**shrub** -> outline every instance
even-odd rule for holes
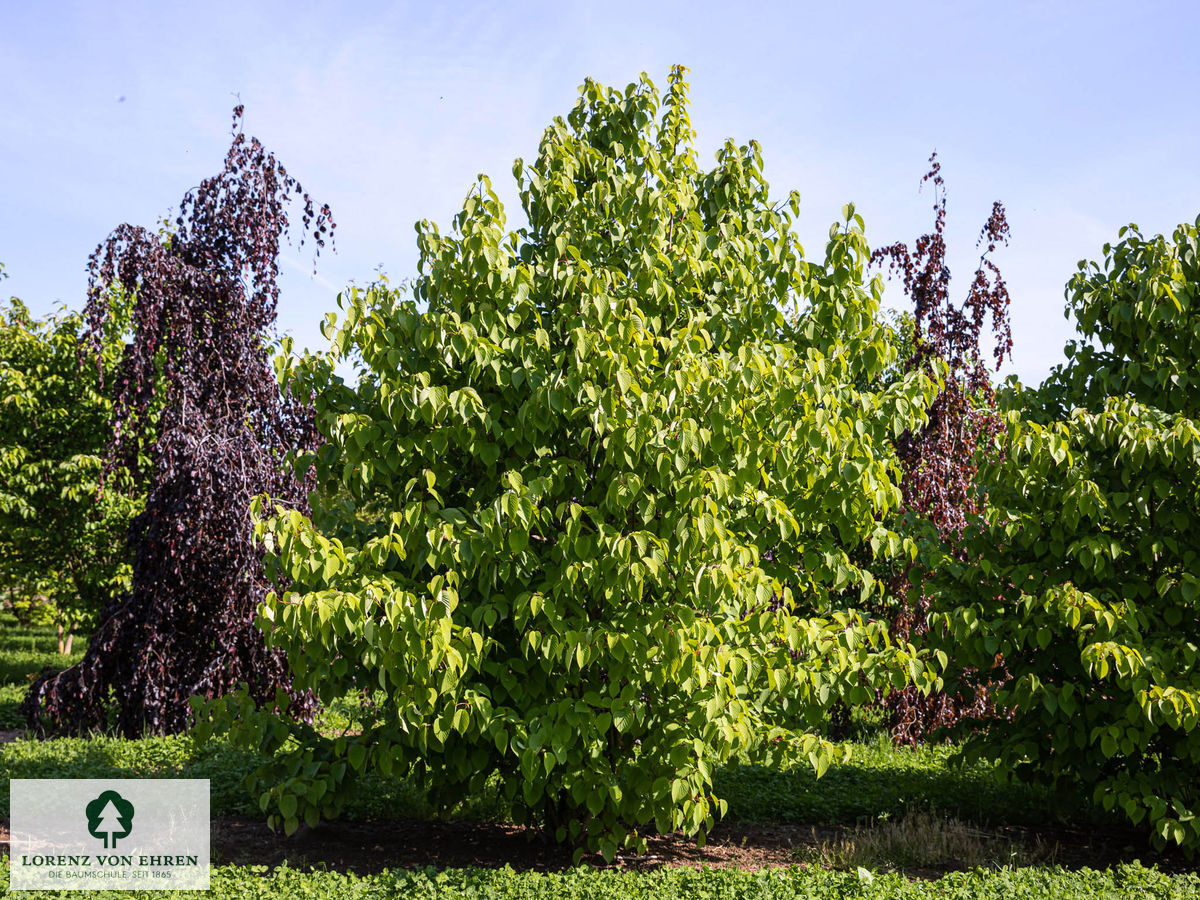
[[[1011,351],[1011,332],[1008,314],[1010,300],[1007,286],[991,256],[999,244],[1008,242],[1009,228],[1002,203],[996,202],[979,235],[980,259],[962,304],[952,301],[945,239],[946,189],[935,152],[921,184],[930,183],[934,192],[934,229],[908,246],[900,242],[873,252],[872,262],[887,265],[889,273],[899,275],[913,306],[910,340],[901,342],[908,355],[902,362],[904,370],[924,368],[934,362],[944,369],[943,386],[928,411],[928,423],[916,431],[903,433],[895,443],[900,464],[903,524],[898,527],[920,544],[923,537],[938,544],[954,545],[967,518],[978,514],[983,500],[977,475],[980,454],[993,451],[1002,423],[997,413],[990,371],[985,358],[984,323],[990,324],[993,359],[997,368]],[[979,689],[950,694],[940,691],[923,694],[912,685],[892,693],[884,700],[892,733],[896,741],[915,745],[960,718],[981,712],[984,707]],[[893,637],[921,644],[926,630],[929,600],[923,588],[923,562],[904,561],[899,569],[885,575]]]
[[[1083,342],[1067,346],[1071,360],[1034,396],[1017,391],[1010,402],[1032,410],[1026,417],[1011,408],[1004,456],[987,471],[991,508],[969,541],[970,562],[949,561],[942,571],[940,608],[935,614],[952,655],[995,674],[1001,685],[994,696],[1006,719],[971,739],[971,752],[994,756],[1016,775],[1058,784],[1084,783],[1105,808],[1122,810],[1133,822],[1147,821],[1158,840],[1200,847],[1200,664],[1200,554],[1195,537],[1200,529],[1200,337],[1200,229],[1182,225],[1172,238],[1143,239],[1135,228],[1123,229],[1121,244],[1105,246],[1104,264],[1082,263],[1067,292]]]

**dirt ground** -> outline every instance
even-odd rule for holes
[[[516,870],[553,871],[572,867],[571,850],[547,843],[534,831],[513,825],[415,820],[368,820],[329,822],[289,837],[270,832],[261,820],[238,817],[215,818],[212,825],[212,863],[277,866],[285,861],[293,868],[347,871],[365,874],[391,868],[435,867],[440,868],[512,866]],[[598,856],[588,856],[584,862],[599,868],[617,868],[647,871],[666,866],[734,867],[745,870],[800,864],[811,857],[806,851],[837,835],[843,829],[792,825],[760,826],[729,823],[717,825],[704,849],[680,835],[650,835],[647,855],[620,854],[609,866]],[[1131,832],[1059,826],[1044,829],[998,828],[998,835],[1038,848],[1046,864],[1100,868],[1137,858],[1172,872],[1196,867],[1181,858],[1157,856],[1144,846],[1138,846]],[[907,870],[909,876],[936,879],[949,868]],[[0,853],[8,854],[8,823],[0,823]]]

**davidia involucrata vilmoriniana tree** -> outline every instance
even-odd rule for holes
[[[515,816],[605,855],[645,842],[633,829],[647,824],[704,835],[725,806],[711,791],[713,767],[736,754],[806,759],[821,772],[838,751],[816,733],[821,710],[839,698],[863,703],[878,686],[926,676],[909,647],[890,647],[881,626],[832,609],[879,589],[846,552],[867,541],[881,553],[907,550],[879,521],[899,500],[891,438],[920,423],[936,388],[931,378],[914,372],[877,393],[859,389],[895,359],[878,314],[881,282],[864,280],[869,251],[853,207],[831,230],[824,263],[807,262],[789,228],[799,199],[769,201],[759,146],[725,143],[709,172],[697,165],[682,69],[675,69],[664,98],[645,76],[621,93],[587,81],[573,111],[547,128],[534,165],[513,165],[528,225],[511,231],[488,179],[480,177],[447,235],[428,222],[418,224],[419,270],[410,294],[381,285],[344,295],[345,319],[329,327],[335,354],[282,365],[293,392],[313,399],[326,445],[299,465],[315,465],[324,498],[307,517],[278,505],[263,505],[261,531],[289,590],[269,597],[261,618],[273,644],[285,650],[299,682],[328,701],[356,688],[378,692],[358,734],[330,737],[232,701],[201,729],[225,728],[270,755],[293,736],[299,744],[260,769],[262,801],[290,829],[338,813],[352,775],[370,769],[413,774],[440,805],[453,804],[498,772]],[[353,389],[333,373],[337,357],[360,356],[366,372]]]

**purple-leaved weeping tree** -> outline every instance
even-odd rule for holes
[[[874,251],[871,262],[899,275],[905,292],[913,304],[914,335],[912,355],[903,363],[905,371],[927,368],[933,360],[945,365],[945,383],[930,409],[926,427],[902,434],[895,444],[901,468],[902,511],[924,520],[949,552],[962,555],[961,536],[968,519],[982,513],[987,501],[977,477],[981,456],[997,453],[996,438],[1003,430],[984,348],[985,332],[990,325],[992,360],[997,370],[1012,348],[1008,286],[990,257],[1000,244],[1008,244],[1009,230],[1003,205],[996,201],[976,243],[982,252],[964,302],[957,304],[951,300],[945,241],[946,191],[935,152],[922,183],[931,182],[935,194],[933,231],[919,237],[911,249],[902,242]],[[893,737],[899,743],[918,744],[938,728],[990,712],[986,674],[981,672],[972,694],[922,693],[912,686],[891,692],[884,700]],[[928,631],[929,598],[923,589],[924,575],[918,563],[906,567],[890,580],[889,591],[900,602],[891,622],[894,636],[900,641],[917,640]]]
[[[132,589],[104,609],[83,660],[62,672],[44,672],[33,684],[22,708],[33,726],[43,732],[74,733],[113,726],[123,735],[179,733],[190,725],[189,696],[215,697],[247,682],[259,703],[272,702],[278,687],[289,691],[294,713],[311,717],[313,698],[292,693],[286,658],[267,647],[254,619],[267,587],[250,515],[251,497],[264,493],[306,512],[307,486],[286,464],[289,452],[311,449],[317,437],[308,405],[280,391],[270,360],[279,291],[277,256],[296,200],[301,212],[301,241],[311,234],[318,254],[335,227],[328,205],[319,207],[261,143],[241,132],[242,106],[234,110],[233,139],[222,172],[185,195],[173,229],[166,235],[126,224],[118,227],[90,258],[87,318],[97,349],[102,330],[113,327],[113,291],[126,298],[129,338],[117,378],[109,385],[114,401],[113,459],[133,466],[140,455],[146,462],[139,473],[147,504],[128,534],[133,556]]]

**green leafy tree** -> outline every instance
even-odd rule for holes
[[[332,736],[253,708],[247,697],[210,705],[200,735],[222,728],[271,757],[258,772],[263,807],[288,830],[339,813],[351,777],[368,769],[416,776],[443,808],[480,789],[494,772],[516,817],[611,859],[619,847],[644,847],[643,825],[703,836],[725,806],[712,792],[713,767],[741,753],[768,761],[806,759],[822,773],[838,750],[819,736],[823,710],[839,698],[862,704],[881,686],[926,676],[910,648],[890,646],[884,628],[835,607],[879,589],[845,549],[871,543],[882,553],[906,549],[879,519],[900,501],[890,438],[919,424],[937,388],[925,374],[908,372],[880,392],[858,389],[896,361],[878,314],[882,283],[863,276],[869,251],[852,207],[831,230],[824,263],[808,263],[789,228],[799,202],[770,203],[759,148],[726,143],[709,172],[696,166],[683,69],[675,69],[663,100],[646,76],[620,93],[587,81],[575,109],[546,130],[536,163],[513,165],[528,226],[510,231],[488,179],[481,177],[447,235],[428,222],[418,224],[419,271],[410,296],[382,285],[350,293],[340,329],[330,317],[334,356],[280,364],[292,392],[313,402],[325,444],[299,466],[315,465],[319,494],[345,502],[314,502],[312,518],[278,504],[259,507],[271,567],[291,585],[267,599],[261,620],[273,645],[284,650],[298,681],[327,702],[355,689],[381,690],[359,733]],[[352,388],[333,373],[338,353],[359,355],[367,374]],[[832,610],[806,619],[792,611]]]
[[[113,373],[120,344],[105,339],[100,366],[81,353],[82,318],[71,312],[36,320],[16,297],[0,309],[0,573],[16,606],[40,601],[41,611],[58,627],[60,652],[69,653],[75,631],[91,628],[105,603],[129,585],[130,569],[124,534],[142,504],[123,469],[105,474],[105,452],[111,436],[111,403],[100,385],[103,372]]]
[[[1121,809],[1134,822],[1146,822],[1160,841],[1200,847],[1200,572],[1200,314],[1200,221],[1179,227],[1172,238],[1145,239],[1134,226],[1122,230],[1120,244],[1105,246],[1103,263],[1083,263],[1068,286],[1068,308],[1083,339],[1067,346],[1068,362],[1037,392],[1010,391],[1005,453],[986,473],[991,507],[972,535],[969,562],[944,566],[939,631],[959,661],[992,671],[1001,685],[994,696],[1005,720],[972,738],[971,753],[994,755],[1019,777],[1090,786],[1103,807]]]

